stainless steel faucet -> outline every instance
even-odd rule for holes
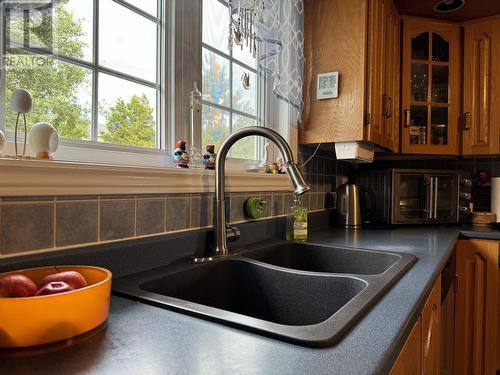
[[[300,195],[306,192],[310,189],[303,177],[294,161],[292,152],[288,144],[283,137],[273,130],[263,127],[254,126],[242,128],[234,132],[225,139],[218,152],[216,160],[216,169],[215,171],[216,183],[215,187],[216,191],[215,197],[216,201],[215,222],[215,229],[216,242],[215,249],[209,249],[203,257],[194,258],[194,262],[206,262],[221,257],[232,255],[229,251],[227,246],[228,232],[233,236],[239,230],[227,226],[225,211],[225,161],[228,153],[233,144],[244,137],[251,136],[262,136],[274,142],[278,147],[283,157],[287,169],[287,173],[291,180],[294,187],[294,194]]]

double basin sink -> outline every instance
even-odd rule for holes
[[[115,293],[153,305],[215,321],[301,345],[318,347],[332,344],[365,312],[415,263],[416,257],[410,254],[342,248],[304,243],[282,241],[248,250],[240,255],[197,265],[186,262],[143,272],[115,280],[113,288]]]

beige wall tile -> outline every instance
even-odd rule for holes
[[[170,231],[188,229],[189,227],[190,213],[189,214],[190,206],[190,199],[187,197],[179,197],[167,196],[166,201],[166,230]]]
[[[98,201],[97,199],[90,201],[65,201],[56,203],[56,246],[66,246],[94,242],[98,241]]]
[[[132,237],[135,235],[135,200],[116,200],[101,200],[100,205],[100,241],[113,240]]]
[[[49,202],[47,203],[28,203],[15,203],[3,204],[1,211],[1,227],[0,234],[2,238],[1,249],[0,254],[9,254],[26,251],[50,248],[54,247],[54,204]]]
[[[137,211],[136,234],[139,236],[165,232],[165,199],[155,199],[137,199]]]

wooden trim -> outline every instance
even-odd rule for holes
[[[154,168],[54,161],[0,159],[0,196],[87,195],[110,194],[186,193],[213,192],[215,183],[215,172],[201,169]],[[230,172],[227,173],[227,190],[234,192],[291,190],[288,176],[259,173],[241,172]]]
[[[500,20],[500,15],[494,15],[492,16],[484,17],[471,20],[463,22],[462,25],[464,26],[471,25],[488,21],[493,21]]]

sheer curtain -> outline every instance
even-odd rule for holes
[[[303,23],[304,9],[303,0],[264,0],[264,8],[262,16],[257,19],[257,39],[259,43],[258,58],[260,68],[272,76],[272,90],[275,97],[289,104],[291,112],[291,118],[300,119],[300,112],[302,108],[302,94],[303,84],[304,42]]]

